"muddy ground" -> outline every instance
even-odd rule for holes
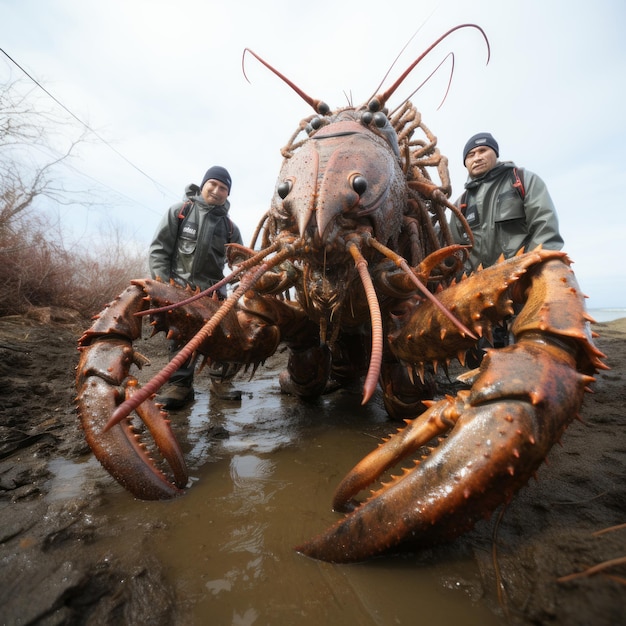
[[[72,492],[72,477],[57,476],[54,470],[60,460],[90,459],[90,454],[78,425],[74,407],[73,371],[77,360],[76,339],[86,325],[62,311],[45,311],[38,318],[16,317],[0,319],[0,624],[181,624],[176,592],[166,581],[161,563],[150,548],[149,537],[160,521],[135,530],[134,548],[116,552],[114,539],[119,530],[109,524],[101,503],[112,482],[101,472]],[[601,335],[597,342],[612,369],[598,373],[593,393],[586,396],[581,421],[575,421],[564,436],[562,447],[556,446],[531,487],[522,490],[507,509],[497,528],[497,543],[493,543],[494,522],[481,525],[461,540],[478,561],[482,600],[504,624],[560,624],[611,625],[621,623],[626,613],[626,527],[613,528],[626,523],[626,439],[624,435],[626,396],[626,318],[594,327]],[[59,480],[67,480],[68,497],[58,496]],[[581,573],[596,565],[596,569],[566,581],[562,577]],[[501,542],[508,550],[492,553]]]

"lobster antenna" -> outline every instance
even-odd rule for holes
[[[305,93],[286,77],[249,48],[244,48],[242,59],[242,69],[244,76],[248,82],[250,82],[245,71],[245,56],[246,52],[250,53],[253,56],[279,78],[290,87],[308,104],[313,108],[315,112],[321,115],[326,115],[330,112],[330,108],[327,104],[320,100],[312,98]]]
[[[389,67],[387,71],[376,88],[373,94],[368,101],[372,99],[379,91],[395,65],[408,46],[411,42],[430,19],[436,10],[434,8],[431,13],[417,29],[411,36],[399,52],[394,60]]]
[[[397,111],[408,101],[424,86],[449,58],[453,59],[451,62],[452,64],[447,87],[444,95],[437,109],[441,108],[447,97],[451,86],[454,69],[455,58],[453,52],[449,52],[439,64],[423,82],[410,94],[391,112],[390,116],[394,114]]]
[[[454,27],[450,29],[440,37],[423,52],[404,72],[398,79],[388,90],[381,94],[372,96],[370,102],[376,106],[378,110],[382,109],[387,101],[415,67],[438,45],[455,31],[465,28],[475,28],[480,32],[485,40],[487,47],[487,63],[489,63],[490,57],[490,44],[485,32],[480,26],[470,23],[466,23]]]

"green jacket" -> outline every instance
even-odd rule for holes
[[[545,249],[560,250],[564,243],[559,231],[557,214],[552,200],[545,184],[539,176],[527,170],[517,169],[522,172],[525,194],[523,198],[513,185],[515,164],[509,161],[499,163],[483,177],[469,180],[465,185],[466,193],[455,202],[459,208],[462,200],[466,206],[464,212],[474,236],[474,244],[465,267],[466,271],[473,271],[481,264],[486,267],[494,264],[502,253],[507,259],[523,248],[528,251],[542,244]],[[469,244],[469,238],[456,217],[452,216],[450,226],[456,243]]]
[[[162,219],[156,230],[149,252],[149,267],[153,278],[159,277],[166,281],[172,279],[184,286],[188,285],[204,290],[224,278],[225,255],[225,246],[229,243],[243,244],[239,229],[228,216],[230,204],[227,200],[222,206],[207,205],[200,194],[198,185],[192,184],[185,189],[186,201],[172,205]],[[188,201],[192,203],[185,217],[180,217],[182,209]],[[221,290],[224,296],[226,290]]]

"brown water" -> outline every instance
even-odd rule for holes
[[[136,533],[153,532],[153,544],[176,591],[184,623],[237,625],[294,624],[427,624],[431,626],[454,624],[489,626],[500,622],[480,602],[479,576],[474,561],[461,550],[432,551],[352,565],[333,565],[312,560],[296,553],[293,547],[327,527],[339,517],[329,509],[333,490],[343,475],[385,435],[397,426],[388,421],[378,396],[366,407],[360,407],[360,392],[339,391],[309,405],[279,393],[276,370],[264,369],[251,381],[237,385],[245,392],[241,404],[213,401],[206,390],[209,385],[200,379],[192,408],[172,415],[173,425],[187,453],[192,485],[185,496],[171,502],[139,502],[112,483],[107,515],[123,527],[137,530],[117,536],[115,550],[123,550],[125,541],[136,541]]]

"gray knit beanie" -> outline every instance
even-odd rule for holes
[[[201,190],[208,179],[212,179],[217,180],[225,184],[228,188],[230,193],[232,182],[231,177],[229,173],[224,167],[218,166],[211,166],[206,172],[202,180],[200,187]]]
[[[463,161],[464,165],[468,153],[477,146],[486,146],[493,149],[497,157],[499,157],[499,147],[497,142],[491,134],[486,132],[482,132],[474,135],[467,142],[463,150]]]

